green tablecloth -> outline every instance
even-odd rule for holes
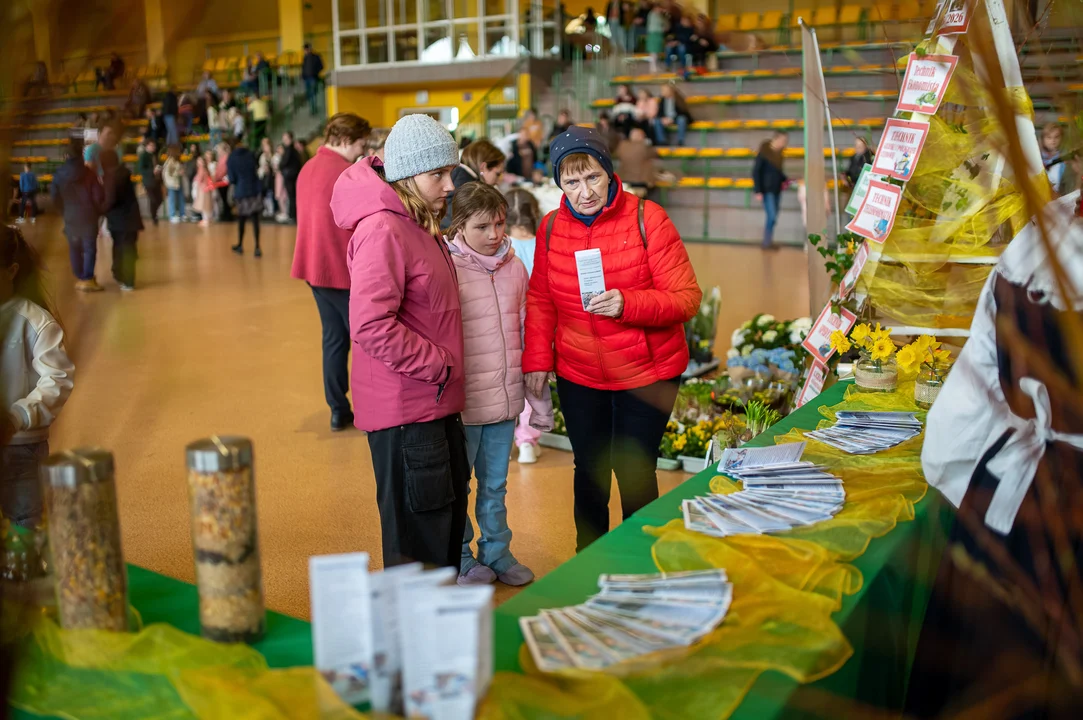
[[[949,515],[938,495],[932,492],[917,506],[915,521],[902,523],[886,536],[872,541],[867,551],[853,563],[864,575],[862,590],[846,598],[834,618],[854,647],[854,654],[838,672],[806,687],[779,673],[769,672],[762,674],[733,717],[740,718],[791,717],[839,715],[828,700],[868,702],[880,707],[898,707],[905,690],[907,677],[944,535],[942,520]],[[646,507],[588,548],[495,610],[495,670],[520,672],[518,656],[522,639],[517,619],[545,608],[578,604],[597,590],[597,577],[603,573],[647,573],[656,571],[650,551],[655,538],[643,532],[643,525],[658,526],[680,516],[681,499],[707,493],[713,470],[700,473]],[[198,633],[198,598],[195,586],[131,565],[129,572],[130,599],[146,624],[165,622],[190,633]],[[309,623],[276,613],[268,613],[266,638],[256,646],[272,667],[311,665],[313,660]],[[820,419],[818,407],[839,402],[846,387],[839,383],[753,441],[752,445],[772,444],[773,437],[795,428],[812,429]],[[32,717],[19,712],[16,717]]]

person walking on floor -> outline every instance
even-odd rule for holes
[[[355,411],[355,426],[367,432],[377,490],[385,567],[416,561],[459,569],[467,512],[467,487],[471,475],[461,414],[465,404],[462,314],[454,264],[438,224],[453,186],[450,173],[459,163],[458,145],[446,129],[428,115],[406,115],[395,124],[385,143],[385,164],[372,156],[352,165],[337,180],[330,205],[337,225],[353,233],[346,255],[351,277],[350,320],[353,355],[352,396],[366,399]]]
[[[71,141],[65,161],[54,174],[50,190],[55,205],[60,208],[64,219],[64,231],[68,241],[71,267],[76,278],[75,289],[84,292],[97,292],[103,289],[95,280],[95,270],[97,251],[98,224],[104,202],[103,188],[95,172],[83,164],[82,149],[77,141]]]
[[[506,495],[510,452],[513,444],[516,418],[522,414],[525,394],[521,363],[522,353],[522,323],[525,312],[528,274],[505,234],[507,202],[497,189],[484,183],[469,183],[458,190],[453,201],[453,222],[447,235],[457,274],[463,325],[466,401],[462,416],[466,431],[468,457],[478,484],[474,511],[478,524],[477,559],[472,550],[473,528],[467,519],[462,545],[459,585],[490,584],[497,580],[511,586],[522,586],[535,579],[532,571],[517,561],[510,549],[512,534],[507,521]],[[553,422],[552,398],[529,398],[535,406],[532,418],[539,430],[552,430]]]
[[[183,186],[185,169],[183,164],[180,160],[180,152],[178,147],[174,146],[169,149],[166,161],[162,167],[162,178],[167,194],[167,212],[170,218],[170,223],[177,224],[184,220],[186,210]]]
[[[297,180],[298,223],[291,277],[305,281],[311,287],[322,326],[323,381],[326,401],[331,412],[330,427],[333,432],[345,430],[353,424],[354,416],[348,397],[348,365],[350,346],[350,271],[345,261],[352,233],[337,226],[331,208],[331,200],[338,177],[363,155],[371,128],[365,119],[350,113],[340,113],[331,117],[326,126],[324,142],[310,161],[303,166]],[[262,173],[266,156],[267,187],[273,186],[273,171],[271,167],[271,147],[268,139],[260,159]]]
[[[310,115],[316,115],[318,111],[317,96],[320,80],[320,75],[324,68],[322,58],[312,50],[311,44],[305,43],[301,74],[305,86],[306,96],[309,106]]]
[[[279,163],[279,168],[288,198],[288,215],[291,222],[296,224],[297,218],[297,199],[296,195],[297,181],[303,163],[303,159],[295,146],[295,139],[292,132],[286,131],[282,137],[283,154]]]
[[[508,237],[518,259],[524,264],[529,278],[533,271],[536,243],[536,234],[542,213],[537,199],[530,191],[520,188],[514,188],[505,194],[508,205],[506,224]],[[532,400],[529,394],[522,413],[518,418],[515,434],[515,444],[519,451],[517,460],[521,464],[535,464],[541,453],[539,442],[542,432],[532,426]],[[548,399],[551,404],[551,395]]]
[[[227,176],[232,187],[238,226],[238,243],[231,248],[233,252],[243,255],[243,245],[246,223],[251,222],[255,239],[254,256],[258,258],[262,257],[260,242],[260,219],[263,209],[262,187],[258,175],[258,164],[255,156],[247,146],[242,138],[233,149],[227,161]]]
[[[548,375],[556,371],[558,392],[575,461],[574,484],[577,549],[581,551],[609,529],[610,486],[615,471],[624,519],[658,497],[656,457],[689,357],[683,324],[697,313],[702,295],[682,240],[662,207],[623,191],[605,143],[594,129],[575,127],[555,139],[550,150],[555,179],[564,192],[560,207],[543,219],[528,296],[523,367],[529,392],[538,398],[549,392]],[[606,290],[585,302],[578,280],[576,252],[588,248],[599,249]]]
[[[39,186],[38,178],[32,170],[30,163],[24,163],[22,172],[19,177],[19,193],[20,199],[18,223],[22,223],[29,219],[31,223],[35,223],[37,214],[36,197]]]
[[[112,274],[122,291],[134,291],[138,233],[144,229],[137,197],[130,170],[120,162],[116,152],[111,150],[102,151],[101,158],[104,173],[102,178],[105,215],[113,242]]]
[[[0,402],[5,410],[0,416],[0,508],[6,521],[27,529],[37,528],[43,517],[43,494],[38,465],[49,455],[49,430],[73,389],[74,367],[64,348],[64,331],[43,288],[41,259],[15,226],[0,225]]]
[[[166,133],[166,146],[169,147],[180,143],[180,138],[178,126],[179,102],[175,87],[171,85],[163,96],[161,110],[164,121]]]
[[[213,176],[210,170],[208,161],[209,153],[197,158],[197,171],[193,183],[193,207],[200,216],[199,225],[206,228],[214,216],[214,208],[216,191]]]
[[[776,130],[771,139],[763,142],[754,163],[752,174],[755,197],[763,203],[766,217],[762,247],[766,249],[773,247],[773,235],[779,211],[781,193],[789,184],[789,180],[783,171],[783,153],[788,141],[788,133]]]
[[[141,177],[141,181],[147,198],[149,215],[154,225],[158,226],[158,214],[163,201],[161,180],[162,168],[159,162],[156,143],[152,140],[148,140],[137,156],[137,169]]]

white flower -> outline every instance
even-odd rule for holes
[[[775,321],[775,316],[768,314],[764,314],[758,319],[757,324],[760,327],[764,327],[770,324]]]
[[[721,297],[720,287],[714,286],[710,294],[711,301],[719,301]]]
[[[751,343],[744,345],[741,349],[741,356],[749,356],[752,352],[754,348],[752,344]]]
[[[812,325],[812,321],[810,317],[804,317],[792,321],[790,326],[791,330],[796,329],[803,330],[807,335],[807,331],[811,329]]]
[[[763,338],[764,342],[770,343],[774,342],[777,338],[778,334],[775,330],[770,330],[764,333]]]
[[[739,348],[745,343],[747,335],[747,330],[739,329],[734,332],[731,337],[731,346],[735,348]]]
[[[726,358],[729,359],[737,357],[741,355],[740,351],[735,348],[732,348],[727,351]]]
[[[804,338],[808,331],[803,331],[799,329],[791,329],[789,334],[789,338],[790,344],[795,345],[800,344]]]

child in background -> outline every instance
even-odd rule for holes
[[[508,205],[506,220],[507,234],[516,257],[521,260],[527,271],[528,278],[532,274],[536,242],[536,232],[542,216],[538,202],[533,193],[516,187],[505,194]],[[538,443],[541,435],[540,431],[531,425],[532,407],[528,401],[519,417],[514,436],[515,445],[519,448],[518,460],[519,464],[534,464],[541,453]]]
[[[30,163],[24,163],[23,170],[19,178],[19,195],[20,199],[19,216],[15,221],[22,224],[28,217],[31,223],[35,223],[37,210],[36,203],[36,196],[39,185],[37,175],[32,171]]]
[[[1066,188],[1062,186],[1065,172],[1065,163],[1060,151],[1063,132],[1061,127],[1057,122],[1046,123],[1042,129],[1040,137],[1040,148],[1041,158],[1055,196],[1065,194]]]
[[[211,152],[207,152],[197,160],[197,169],[195,178],[193,182],[193,200],[194,208],[200,215],[199,226],[206,228],[214,216],[214,206],[216,191],[214,184],[213,174],[210,165]]]
[[[507,585],[522,586],[535,579],[531,570],[517,561],[510,551],[512,534],[507,522],[506,493],[510,451],[515,430],[515,420],[522,412],[524,398],[534,404],[533,425],[545,431],[553,426],[552,404],[527,395],[521,365],[528,273],[504,232],[509,204],[495,187],[480,183],[466,183],[456,191],[453,201],[453,218],[448,237],[457,272],[464,327],[466,402],[462,417],[466,432],[468,457],[477,480],[475,512],[479,530],[477,559],[471,551],[472,527],[468,522],[464,535],[458,585],[490,584],[498,579]]]
[[[144,229],[139,206],[130,170],[120,162],[115,150],[103,150],[100,159],[103,170],[102,180],[105,199],[104,207],[105,217],[113,242],[112,274],[122,291],[134,291],[138,233]]]
[[[178,147],[174,146],[169,149],[167,158],[163,166],[162,172],[163,182],[167,191],[167,207],[171,224],[181,223],[185,216],[185,203],[183,189],[184,166],[179,157],[180,152]]]
[[[63,349],[64,332],[52,313],[41,284],[41,263],[38,255],[16,228],[0,225],[0,401],[4,410],[0,415],[0,507],[5,518],[21,527],[34,528],[42,517],[43,505],[38,465],[49,453],[49,428],[72,390],[74,367]]]

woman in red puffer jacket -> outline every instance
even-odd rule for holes
[[[689,356],[682,324],[697,312],[702,295],[681,238],[662,207],[623,191],[604,141],[594,129],[573,127],[555,137],[550,148],[556,180],[565,192],[560,208],[545,218],[537,236],[535,262],[528,295],[523,366],[529,392],[541,398],[549,372],[557,374],[557,388],[575,458],[575,517],[580,551],[608,530],[608,507],[612,474],[616,472],[624,519],[658,497],[656,471],[657,453]],[[583,303],[577,270],[577,251],[597,248],[601,253],[605,292]]]

